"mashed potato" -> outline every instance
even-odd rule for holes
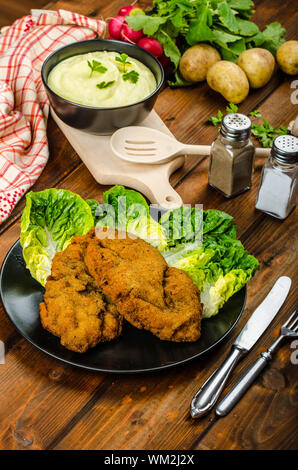
[[[117,107],[132,104],[142,100],[151,94],[157,87],[155,77],[149,68],[139,61],[131,57],[127,57],[128,64],[124,68],[122,64],[114,59],[121,54],[115,52],[97,51],[84,54],[76,55],[68,58],[62,61],[53,68],[48,77],[48,86],[58,95],[66,99],[79,104],[97,107]],[[98,62],[107,69],[103,73],[96,71],[91,72],[88,62],[92,63],[93,59]],[[139,75],[136,83],[132,83],[130,80],[124,80],[123,75],[131,71],[136,71]],[[103,82],[113,82],[105,88],[98,88],[97,85]]]

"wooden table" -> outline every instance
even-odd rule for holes
[[[6,343],[6,363],[0,366],[0,449],[157,449],[294,449],[297,445],[296,425],[297,421],[297,366],[290,362],[290,343],[284,344],[270,365],[228,417],[217,419],[213,413],[199,420],[192,420],[189,413],[190,400],[201,384],[220,363],[243,325],[280,275],[289,275],[294,281],[296,256],[295,243],[295,213],[291,214],[285,221],[280,221],[255,210],[254,205],[263,159],[256,159],[253,187],[250,191],[232,200],[227,200],[207,185],[208,158],[188,157],[184,166],[172,176],[171,182],[186,203],[203,203],[204,207],[221,209],[234,216],[238,227],[238,234],[247,249],[259,259],[261,268],[249,284],[246,308],[239,323],[227,341],[203,359],[160,373],[121,376],[92,372],[69,366],[42,353],[19,335],[0,306],[0,339]],[[205,83],[188,89],[165,89],[158,98],[155,108],[169,128],[178,139],[190,144],[201,143],[209,145],[218,131],[207,123],[207,118],[226,106],[224,99],[209,89]],[[69,189],[80,194],[84,198],[102,199],[102,192],[108,188],[98,185],[52,120],[48,124],[50,158],[46,168],[34,187],[35,191],[53,187]],[[297,114],[297,107],[290,100],[292,78],[278,72],[266,87],[251,93],[240,107],[240,112],[247,113],[256,108],[275,126],[288,123]],[[294,1],[265,0],[258,2],[254,19],[261,29],[270,22],[278,20],[287,28],[287,39],[294,39],[297,22]],[[107,2],[102,0],[63,0],[46,5],[51,9],[64,8],[95,17],[111,17],[125,2],[121,0]],[[295,290],[293,286],[290,294],[277,318],[251,352],[238,366],[227,389],[231,387],[247,367],[278,333],[278,327],[295,306]],[[7,222],[0,227],[0,263],[12,244],[20,237],[20,217],[25,203],[21,201]]]

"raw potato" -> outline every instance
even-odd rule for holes
[[[247,96],[249,92],[249,83],[246,75],[239,66],[232,62],[222,60],[216,63],[207,71],[207,81],[209,86],[214,90],[222,94],[226,100],[235,104],[242,102]]]
[[[291,40],[282,44],[277,51],[276,58],[279,65],[283,72],[290,75],[294,75],[298,74],[298,40]]]
[[[179,68],[181,74],[184,79],[190,82],[200,82],[206,79],[207,72],[210,67],[215,63],[221,60],[220,54],[216,49],[211,46],[207,44],[202,43],[189,48],[182,56],[180,61]]]
[[[252,88],[258,88],[262,87],[268,83],[272,76],[274,70],[275,64],[275,60],[273,55],[268,50],[261,48],[253,48],[242,52],[237,61],[238,66],[244,71],[247,76],[249,83]]]

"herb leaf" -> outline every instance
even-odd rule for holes
[[[261,118],[262,116],[260,110],[255,110],[251,112],[250,111],[249,115],[256,118]]]
[[[262,125],[258,125],[254,123],[252,125],[252,129],[251,131],[252,133],[264,147],[272,147],[273,142],[275,138],[279,135],[283,135],[287,134],[287,127],[285,126],[281,126],[280,128],[276,129],[271,125],[269,123],[267,119],[263,119]]]
[[[133,70],[132,71],[125,73],[122,76],[124,81],[129,81],[134,84],[137,83],[137,82],[139,78],[139,73],[137,71]]]
[[[252,123],[251,132],[264,147],[272,147],[273,142],[275,138],[279,135],[283,135],[287,134],[287,126],[280,126],[279,128],[275,128],[269,124],[268,120],[263,118],[261,114],[260,110],[254,110],[248,114],[253,118],[262,118],[262,124]],[[219,128],[223,117],[223,113],[219,110],[216,116],[210,117],[208,120],[215,126]],[[238,111],[238,106],[230,102],[226,109],[227,114],[234,113]]]
[[[227,114],[236,113],[238,110],[238,106],[233,103],[229,103],[229,104],[226,108]]]
[[[88,59],[88,65],[90,68],[91,69],[90,76],[90,78],[93,72],[105,73],[107,70],[107,68],[105,67],[99,62],[93,59],[91,63]]]
[[[219,109],[217,115],[209,118],[208,120],[212,122],[211,123],[215,126],[220,126],[221,122],[222,122],[223,114]]]
[[[131,65],[131,62],[127,62],[128,56],[126,53],[122,53],[120,56],[116,56],[115,60],[120,63],[123,67],[123,72],[127,71],[126,70],[125,68],[126,66],[127,65]],[[140,15],[143,16],[145,15]]]
[[[109,87],[113,85],[115,82],[115,80],[111,81],[109,81],[107,82],[103,81],[98,84],[96,84],[96,87],[100,89],[104,89]]]

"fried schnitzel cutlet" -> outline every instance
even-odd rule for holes
[[[96,236],[93,229],[88,234],[90,241],[87,246],[84,259],[87,268],[98,284],[115,305],[118,311],[126,320],[137,328],[149,330],[160,339],[180,342],[185,341],[196,341],[200,336],[200,329],[202,308],[199,291],[187,273],[177,268],[169,267],[160,252],[145,241],[138,238],[132,239],[127,237],[123,240],[116,231],[111,232],[114,236],[109,238],[109,230],[96,227]]]
[[[108,300],[95,280],[89,273],[84,262],[84,255],[91,237],[87,236],[75,236],[70,245],[62,252],[56,254],[53,261],[51,275],[47,280],[45,288],[44,302],[40,304],[40,316],[43,327],[60,338],[61,344],[70,350],[81,353],[101,342],[109,341],[117,337],[121,334],[123,318],[117,311],[116,307]]]

